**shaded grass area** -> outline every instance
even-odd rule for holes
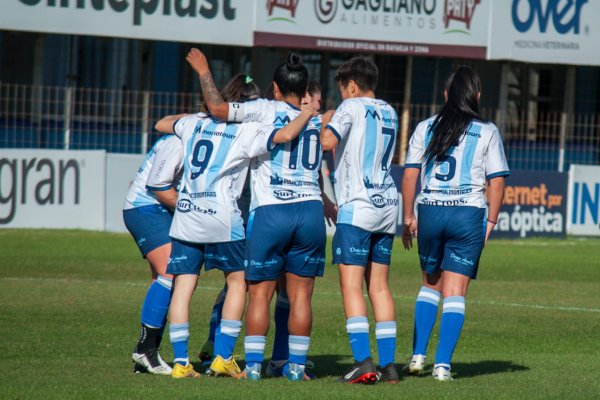
[[[338,285],[337,269],[328,264],[324,279],[318,280],[313,302],[315,312],[310,357],[315,363],[318,380],[297,385],[280,378],[251,383],[204,377],[199,380],[174,380],[168,377],[132,374],[129,356],[136,341],[141,303],[149,282],[148,268],[129,235],[77,231],[24,230],[0,230],[0,355],[0,399],[105,398],[282,398],[286,399],[425,398],[527,399],[532,398],[597,398],[600,388],[598,373],[600,366],[600,240],[594,239],[491,241],[484,252],[478,280],[472,284],[467,300],[466,322],[453,362],[454,383],[435,383],[428,374],[417,377],[404,377],[400,384],[363,387],[336,384],[333,380],[352,363]],[[404,363],[411,351],[414,298],[420,286],[420,274],[416,252],[404,252],[396,242],[390,279],[397,308],[398,332],[397,363]],[[190,350],[193,357],[206,338],[212,303],[223,283],[220,273],[203,274],[192,304]],[[428,361],[433,361],[438,336],[436,326],[428,351]],[[167,361],[173,358],[168,338],[163,345],[162,353]],[[239,340],[235,351],[243,359],[243,340]],[[372,339],[372,351],[376,358],[376,345]],[[265,355],[270,356],[270,337]]]

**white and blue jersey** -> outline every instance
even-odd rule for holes
[[[236,124],[227,124],[213,119],[203,114],[197,114],[184,117],[176,122],[174,126],[175,134],[181,138],[184,151],[183,162],[184,168],[176,210],[169,235],[178,240],[193,243],[211,243],[235,241],[244,239],[244,224],[237,202],[242,192],[250,159],[266,153],[272,149],[271,142],[276,130],[272,127],[263,126],[256,123]]]
[[[167,190],[173,187],[177,187],[178,181],[180,177],[182,168],[182,145],[180,139],[174,135],[165,135],[158,139],[157,141],[147,154],[145,159],[139,168],[136,176],[127,194],[124,206],[124,210],[141,207],[161,204],[151,191],[156,191]]]
[[[364,97],[347,99],[338,107],[327,127],[334,133],[339,142],[336,151],[333,173],[335,193],[339,209],[337,223],[355,226],[370,232],[395,234],[399,208],[398,191],[391,174],[391,166],[398,128],[398,119],[395,111],[387,102],[377,99]]]
[[[311,119],[303,131],[292,142],[276,145],[271,153],[257,157],[251,164],[251,177],[252,199],[250,211],[265,205],[285,204],[313,200],[322,201],[318,178],[322,157],[322,150],[320,142],[321,120],[319,116]],[[228,120],[239,122],[258,122],[264,125],[272,125],[276,128],[281,128],[298,116],[301,110],[285,102],[260,99],[243,103],[230,103],[229,115]]]
[[[487,208],[484,196],[486,179],[510,175],[501,138],[498,129],[493,123],[477,120],[473,120],[454,146],[449,149],[444,157],[430,162],[426,165],[423,157],[432,136],[431,126],[435,120],[435,116],[419,123],[411,138],[404,168],[417,168],[421,170],[421,191],[416,200],[417,204],[440,206],[471,206],[481,208]]]

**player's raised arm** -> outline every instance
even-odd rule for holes
[[[320,140],[323,151],[329,151],[336,147],[339,142],[339,138],[336,134],[328,124],[331,120],[335,111],[334,110],[330,110],[323,114],[322,121],[322,127],[320,133]]]
[[[192,48],[187,55],[186,60],[190,65],[198,74],[203,95],[205,103],[212,116],[223,121],[227,121],[229,112],[229,103],[225,102],[215,85],[208,64],[206,57],[198,48]]]

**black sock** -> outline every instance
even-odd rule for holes
[[[163,337],[159,336],[161,329],[159,328],[152,328],[142,324],[140,330],[136,351],[139,354],[144,354],[148,352],[153,349],[156,349],[160,343],[161,338]]]

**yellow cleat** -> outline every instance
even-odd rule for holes
[[[222,356],[217,355],[211,363],[210,368],[213,372],[215,376],[228,376],[235,377],[242,372],[237,364],[233,356],[229,360],[225,360]]]
[[[193,368],[192,364],[191,363],[184,366],[178,363],[175,363],[173,369],[172,373],[172,377],[177,379],[184,378],[198,378],[200,377],[200,373],[196,372]]]

